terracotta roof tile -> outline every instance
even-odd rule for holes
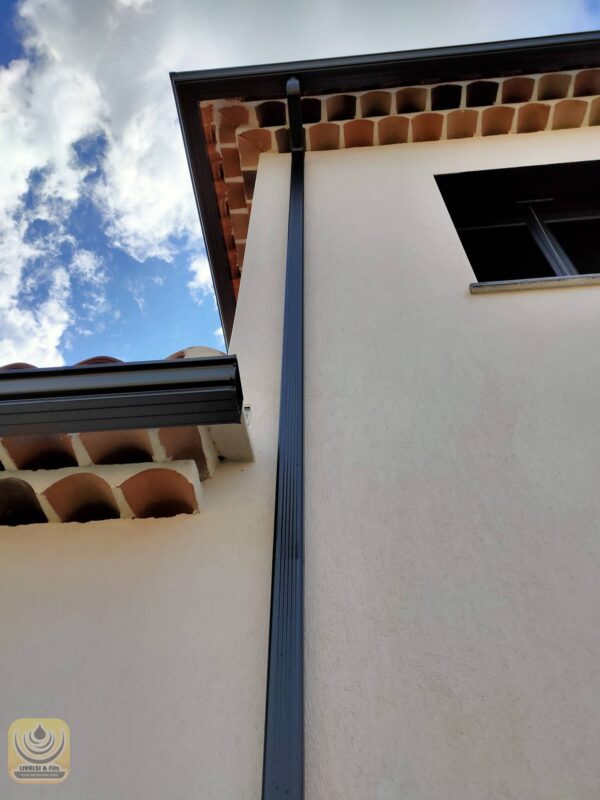
[[[412,118],[412,137],[414,142],[431,141],[435,141],[441,139],[444,117],[441,113],[426,112]]]
[[[580,127],[582,125],[588,105],[587,103],[581,100],[573,99],[565,99],[556,104],[554,107],[552,119],[552,129],[557,130]]]
[[[155,430],[145,429],[0,437],[0,526],[48,522],[83,522],[118,518],[170,516],[181,513],[194,513],[199,509],[200,482],[211,476],[219,462],[223,446],[215,432],[206,428],[188,425]],[[222,355],[220,351],[204,347],[189,347],[168,355],[166,360]],[[76,366],[122,363],[120,359],[103,354],[79,361]],[[12,363],[4,366],[0,370],[38,369],[32,364]],[[236,293],[239,285],[239,276],[233,280]]]
[[[517,129],[517,133],[526,133],[543,131],[546,128],[550,112],[550,106],[539,103],[530,103],[520,108],[518,116]]]
[[[408,140],[410,121],[407,117],[398,116],[390,117],[382,118],[378,123],[378,132],[379,144],[381,145],[406,143]]]
[[[508,106],[495,106],[485,110],[482,115],[482,136],[507,134],[511,129],[516,108]]]
[[[600,124],[600,69],[585,69],[524,76],[495,78],[338,94],[301,98],[307,150],[312,151],[499,135],[530,132]],[[208,145],[215,190],[219,203],[225,248],[229,262],[234,292],[238,289],[250,216],[241,213],[245,207],[250,212],[259,158],[262,152],[290,152],[286,105],[283,99],[262,101],[217,100],[200,104],[204,128],[217,120],[217,141]],[[220,172],[226,174],[225,195],[219,182]],[[571,96],[585,98],[582,106],[575,105]]]
[[[475,134],[479,116],[476,110],[468,109],[466,110],[456,110],[449,113],[447,117],[447,139],[472,138]]]
[[[528,102],[532,97],[535,86],[535,79],[530,77],[516,77],[507,79],[502,83],[501,103],[517,103]]]

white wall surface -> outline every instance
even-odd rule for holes
[[[306,236],[306,800],[596,800],[600,794],[600,548],[598,480],[600,469],[600,287],[479,296],[467,293],[473,275],[433,179],[435,173],[600,157],[600,137],[595,129],[308,154],[307,163]],[[260,797],[289,157],[268,154],[261,160],[231,352],[238,352],[246,399],[252,404],[253,465],[222,465],[205,486],[205,509],[199,517],[0,529],[0,729],[22,715],[62,716],[72,727],[72,776],[58,788],[17,786],[0,770],[0,798],[59,797],[69,800],[255,800]]]
[[[600,286],[470,297],[467,287],[474,277],[433,177],[437,173],[600,158],[600,132],[585,130],[310,154],[307,158],[306,237],[307,524],[306,581],[307,799],[317,800],[598,800],[600,785]]]
[[[278,183],[263,187],[262,177],[257,184],[257,198],[267,196],[256,212],[259,251],[253,283],[240,299],[239,317],[253,334],[234,337],[231,350],[239,355],[245,399],[252,407],[250,430],[256,460],[254,464],[222,464],[203,486],[203,513],[169,519],[37,525],[0,529],[0,735],[17,717],[62,717],[71,729],[71,775],[61,785],[16,785],[9,776],[4,762],[0,769],[0,800],[29,798],[75,800],[256,800],[260,795],[270,593],[283,277],[278,271],[285,258],[286,208],[287,172]]]

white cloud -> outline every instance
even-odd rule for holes
[[[119,4],[125,7],[131,7],[129,8],[139,9],[152,3],[152,0],[116,0]]]
[[[110,310],[110,304],[107,297],[107,289],[108,277],[103,260],[97,253],[84,249],[78,249],[73,254],[69,268],[70,275],[78,285],[78,295],[81,305],[81,313],[83,325],[78,325],[76,333],[80,335],[85,325],[91,321],[96,321],[98,317]],[[96,331],[105,330],[105,324],[96,322],[95,327]]]
[[[72,318],[68,310],[68,275],[58,266],[45,299],[32,309],[19,295],[19,291],[28,290],[38,277],[46,277],[60,244],[69,238],[61,223],[79,195],[86,170],[72,162],[71,143],[92,132],[99,109],[99,96],[94,84],[84,74],[71,81],[69,72],[58,64],[53,71],[48,71],[46,63],[36,65],[21,59],[0,70],[0,268],[0,361],[32,360],[41,365],[63,363],[59,348],[61,336]],[[28,235],[31,223],[42,219],[48,224],[45,233],[33,238]],[[31,187],[31,174],[38,170],[34,204],[25,202],[24,196]],[[37,264],[36,271],[24,277],[25,267]]]
[[[69,276],[65,269],[59,268],[54,271],[47,298],[35,309],[22,308],[16,302],[6,306],[0,313],[2,327],[0,337],[0,361],[4,364],[23,361],[38,366],[49,366],[62,363],[62,356],[58,349],[65,330],[72,321],[72,316],[68,307],[70,292]]]
[[[71,273],[79,277],[88,284],[101,285],[105,283],[107,279],[106,273],[103,267],[103,260],[99,255],[91,251],[84,249],[78,249],[73,255],[71,262],[70,269]]]
[[[367,7],[358,0],[305,0],[301,3],[281,3],[270,0],[217,4],[196,0],[21,0],[18,9],[27,55],[0,71],[0,361],[9,361],[8,352],[43,363],[61,363],[60,342],[72,319],[58,244],[69,240],[65,222],[78,199],[86,195],[100,207],[110,241],[141,261],[152,256],[171,260],[179,248],[201,252],[199,227],[169,79],[168,71],[368,52],[537,35],[598,27],[598,9],[588,0],[506,0],[501,4],[487,0],[464,0],[450,7],[446,0],[434,0],[416,5],[396,0],[378,0]],[[107,145],[101,158],[102,178],[85,182],[89,169],[76,158],[72,146],[82,138],[100,134]],[[31,282],[31,265],[44,258],[44,277],[56,270],[45,298],[33,310],[21,296],[26,281]],[[212,292],[206,259],[200,256],[189,265],[194,276],[189,285],[199,302]],[[28,224],[35,219],[47,220],[51,233],[34,241],[28,235]],[[74,281],[83,279],[85,269],[98,274],[80,254],[72,263]],[[37,174],[35,198],[25,199]]]
[[[224,336],[222,327],[218,327],[214,332],[214,335],[220,344],[224,344]]]
[[[205,297],[212,296],[214,301],[214,294],[213,283],[208,258],[204,255],[198,256],[192,259],[189,264],[189,269],[193,276],[192,280],[188,282],[187,286],[198,303],[201,305]]]
[[[132,296],[134,301],[142,313],[145,313],[146,309],[146,301],[144,291],[144,284],[140,281],[135,282],[133,281],[128,281],[127,287]]]

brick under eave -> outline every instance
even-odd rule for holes
[[[302,99],[307,151],[316,151],[436,141],[570,129],[600,125],[600,72],[599,68],[492,79],[308,97]],[[199,110],[211,171],[213,188],[218,207],[224,246],[227,256],[234,295],[237,299],[252,205],[254,187],[260,156],[264,152],[289,153],[289,133],[285,100],[244,102],[233,99],[200,102]]]

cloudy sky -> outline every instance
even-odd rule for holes
[[[169,80],[169,71],[395,50],[600,29],[600,0],[419,0],[302,0],[220,0],[0,0],[0,364],[21,360],[43,366],[71,363],[100,353],[128,360],[160,358],[190,344],[223,345]]]

